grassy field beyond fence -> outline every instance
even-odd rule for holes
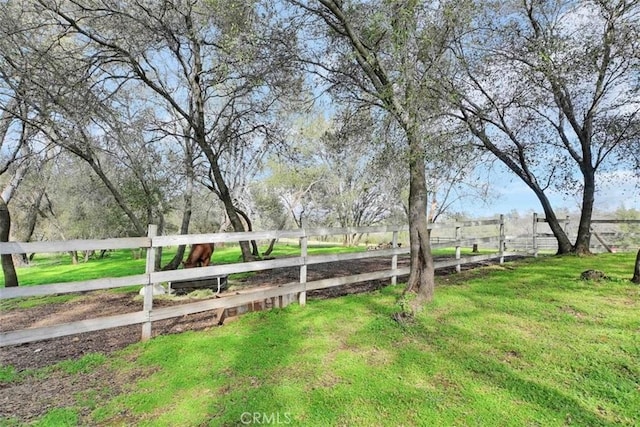
[[[640,287],[631,283],[634,254],[608,254],[591,257],[546,257],[521,261],[438,278],[436,297],[412,323],[399,324],[392,319],[403,286],[388,287],[378,292],[310,302],[303,308],[296,305],[279,310],[249,314],[221,328],[160,337],[130,347],[109,357],[94,355],[34,372],[18,372],[2,367],[0,398],[10,396],[11,388],[31,383],[35,391],[58,374],[77,379],[103,377],[112,378],[99,389],[78,389],[73,401],[60,406],[53,398],[42,405],[48,408],[35,425],[122,425],[179,426],[265,424],[325,426],[418,425],[562,426],[640,425]],[[597,282],[580,280],[581,271],[593,268],[603,270],[610,278]],[[6,418],[1,424],[19,424],[20,420]]]

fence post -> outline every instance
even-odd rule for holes
[[[308,238],[305,230],[300,240],[301,256],[303,260],[303,265],[300,266],[300,283],[304,285],[307,281],[307,255]],[[303,307],[306,303],[306,291],[302,290],[299,294],[299,305]]]
[[[455,230],[455,237],[456,241],[455,252],[455,258],[459,262],[456,265],[456,272],[461,272],[461,265],[459,261],[461,257],[461,249],[460,245],[461,235],[461,226],[456,225]]]
[[[145,284],[143,310],[146,314],[148,319],[142,326],[142,335],[141,340],[145,341],[151,338],[151,333],[152,325],[150,319],[153,302],[153,285],[150,274],[154,272],[155,260],[155,254],[156,250],[153,246],[153,239],[157,234],[157,225],[153,224],[148,224],[148,236],[150,239],[150,243],[147,249],[146,260],[146,267],[147,281]]]
[[[398,258],[397,254],[392,255],[391,265],[391,269],[393,270],[397,270],[398,266]],[[393,230],[392,244],[392,248],[397,248],[398,238],[398,232],[396,229],[394,232]],[[396,286],[397,282],[397,277],[398,276],[394,275],[391,278],[391,284]]]
[[[538,214],[534,212],[533,215],[532,237],[533,241],[533,256],[536,257],[538,256],[538,247],[537,236],[537,232]]]
[[[502,264],[504,263],[505,241],[505,227],[504,216],[505,215],[501,214],[499,220],[500,218],[499,231],[499,248],[500,258],[499,263]]]

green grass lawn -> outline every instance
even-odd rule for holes
[[[591,257],[550,257],[531,259],[440,278],[435,300],[409,324],[399,324],[392,319],[402,287],[388,287],[378,292],[310,302],[304,308],[294,305],[281,310],[249,314],[232,323],[206,331],[159,337],[130,347],[109,357],[94,355],[35,372],[14,373],[8,366],[0,377],[5,386],[62,370],[81,379],[101,369],[112,373],[113,378],[128,378],[136,370],[145,373],[116,392],[106,383],[100,400],[88,391],[77,396],[76,404],[52,409],[35,425],[233,426],[247,423],[321,426],[334,425],[364,426],[379,425],[583,426],[640,425],[640,287],[630,283],[634,254],[608,254]],[[611,279],[595,282],[580,280],[580,271],[592,268],[604,270]],[[17,420],[3,420],[6,425],[18,424]]]

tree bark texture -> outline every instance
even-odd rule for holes
[[[212,167],[212,172],[218,191],[218,196],[223,203],[228,216],[233,228],[237,232],[245,232],[246,230],[234,204],[232,198],[221,171],[217,163],[217,159],[214,155],[214,159],[210,159]],[[241,249],[243,260],[246,262],[254,259],[250,245],[248,241],[240,241],[239,244]],[[204,150],[206,152],[211,150]]]
[[[200,75],[203,71],[200,43],[193,32],[190,40],[193,57],[193,68],[188,77],[192,101],[191,124],[194,134],[194,140],[203,151],[209,161],[212,180],[215,186],[215,192],[222,202],[235,232],[246,232],[237,210],[219,164],[220,154],[215,153],[207,138],[205,119],[206,114],[203,89]],[[248,241],[239,242],[244,262],[253,260],[252,252]],[[226,141],[231,137],[225,128],[219,131],[219,136]],[[187,22],[188,28],[193,29],[190,17]]]
[[[590,167],[583,167],[584,185],[582,199],[582,207],[575,244],[572,251],[579,255],[590,254],[591,222],[593,213],[593,209],[595,197],[595,169]]]
[[[246,231],[250,231],[249,232],[253,231],[252,224],[252,223],[249,218],[249,217],[245,212],[238,208],[236,208],[236,210],[240,216],[244,219],[247,225],[247,227]],[[260,256],[260,255],[257,243],[255,240],[251,240],[252,255],[257,258]]]
[[[417,297],[413,310],[419,309],[422,304],[433,300],[435,287],[434,268],[430,245],[430,233],[428,229],[427,215],[428,195],[426,186],[425,167],[424,157],[416,141],[411,141],[411,153],[409,162],[410,172],[409,211],[410,245],[410,274],[407,284],[407,291],[415,290]]]
[[[13,261],[13,258],[11,254],[2,254],[1,259],[4,277],[5,287],[17,287],[19,284]],[[8,207],[3,198],[0,198],[0,242],[8,242],[10,233],[11,219]]]

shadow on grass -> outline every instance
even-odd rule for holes
[[[488,384],[508,391],[513,396],[514,400],[520,400],[552,412],[558,419],[563,419],[568,423],[593,426],[612,424],[599,415],[583,405],[580,401],[558,390],[524,377],[512,369],[492,358],[476,353],[472,353],[461,347],[450,343],[451,347],[448,350],[451,360],[455,361],[460,367]],[[447,335],[464,337],[469,340],[474,339],[465,330],[450,325],[445,327]]]
[[[225,384],[221,390],[220,398],[209,404],[209,412],[212,416],[208,422],[211,426],[225,426],[249,424],[290,424],[296,416],[296,408],[290,403],[299,400],[300,392],[296,386],[288,386],[281,378],[295,369],[295,355],[299,350],[303,339],[299,328],[290,314],[290,310],[301,310],[296,305],[285,309],[278,309],[250,314],[243,317],[244,324],[242,334],[234,344],[234,354],[221,373]]]
[[[503,390],[509,397],[510,402],[504,407],[513,408],[518,407],[520,402],[526,403],[530,408],[521,415],[525,419],[531,416],[531,408],[535,410],[535,420],[553,421],[559,423],[595,426],[614,424],[596,411],[589,408],[576,398],[558,388],[544,384],[535,380],[535,371],[529,370],[521,373],[496,358],[494,351],[482,352],[482,345],[491,345],[500,346],[501,342],[492,343],[490,338],[483,338],[477,334],[479,330],[460,327],[451,323],[461,319],[466,324],[483,324],[481,317],[486,315],[487,307],[477,301],[480,297],[467,295],[468,305],[463,305],[459,311],[451,312],[445,311],[440,315],[434,313],[439,308],[427,305],[425,314],[419,314],[414,321],[395,325],[406,336],[427,347],[435,360],[446,361],[453,366],[454,378],[466,382],[460,387],[468,387],[468,384],[478,383],[486,385],[479,388]],[[367,303],[371,311],[389,315],[390,309],[388,305],[381,304],[374,299],[369,299]],[[415,366],[416,370],[423,369],[428,382],[433,368],[423,366]],[[485,340],[480,346],[476,345],[479,340]],[[492,348],[500,353],[502,349]],[[495,313],[503,313],[499,308]],[[504,415],[496,415],[498,420]],[[469,399],[478,399],[472,395]],[[535,422],[532,418],[527,422]],[[458,402],[459,406],[465,402]]]

